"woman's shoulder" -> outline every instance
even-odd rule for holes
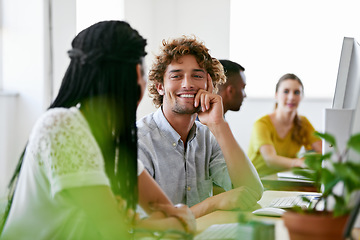
[[[67,128],[76,127],[75,125],[77,125],[81,119],[81,115],[80,111],[76,108],[75,107],[73,108],[53,108],[48,110],[44,113],[42,115],[37,121],[34,127],[34,131],[40,133],[38,132],[43,132],[56,131],[56,129],[63,128],[63,127]]]
[[[307,117],[303,115],[299,115],[300,119],[303,120],[309,121]]]
[[[310,124],[310,123],[309,119],[305,116],[303,115],[299,115],[300,120],[304,123],[306,124]]]
[[[265,114],[267,115],[264,115],[258,118],[255,122],[256,123],[267,123],[265,124],[271,123],[271,118],[269,114]]]
[[[53,108],[49,109],[45,112],[42,115],[39,119],[40,122],[43,121],[54,119],[58,120],[62,120],[62,119],[74,116],[76,114],[74,108],[66,108],[61,107],[57,108]]]
[[[266,130],[273,129],[273,125],[270,117],[268,114],[259,118],[254,122],[253,127],[253,131],[261,131],[261,132]]]

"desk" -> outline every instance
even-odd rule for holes
[[[197,232],[199,233],[201,232],[211,225],[215,224],[228,223],[233,223],[238,222],[238,216],[240,212],[238,211],[216,211],[204,216],[197,219]],[[251,214],[251,219],[255,219],[264,220],[275,223],[275,232],[276,240],[289,240],[289,236],[286,228],[283,223],[282,219],[277,217],[263,217],[253,215],[249,211],[249,217]],[[258,203],[257,208],[265,207],[275,198],[281,197],[292,196],[302,194],[305,192],[273,191],[265,191],[262,198]]]
[[[274,174],[262,177],[261,176],[261,180],[265,189],[268,190],[293,191],[315,192],[317,191],[312,181],[299,179],[278,177],[277,174]]]
[[[234,223],[238,222],[238,216],[240,212],[238,211],[216,211],[204,216],[197,219],[197,233],[201,232],[211,225],[215,224],[230,223]],[[264,217],[256,216],[248,212],[248,216],[252,219],[273,222],[275,226],[275,240],[290,240],[289,235],[287,229],[284,225],[282,218],[276,217]],[[262,198],[258,203],[258,207],[263,207],[267,206],[274,198],[283,197],[294,196],[302,194],[307,194],[305,193],[313,194],[313,192],[307,192],[285,191],[265,191]],[[356,232],[355,234],[357,240],[360,235],[360,230],[356,228]]]

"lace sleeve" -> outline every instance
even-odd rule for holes
[[[53,195],[60,190],[67,188],[94,185],[110,185],[104,169],[104,161],[100,150],[88,126],[86,121],[78,110],[74,109],[54,109],[47,112],[38,125],[37,138],[39,153],[37,159],[44,169],[49,179],[51,186]]]

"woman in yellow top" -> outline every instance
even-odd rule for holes
[[[286,74],[279,79],[276,88],[275,96],[276,102],[275,108],[273,112],[258,119],[254,124],[249,146],[248,155],[256,168],[260,176],[270,175],[280,171],[289,169],[292,167],[305,167],[304,158],[298,158],[297,155],[303,145],[306,151],[312,150],[321,153],[322,143],[320,139],[313,136],[314,128],[306,117],[298,115],[297,110],[300,103],[303,97],[304,89],[302,82],[295,74]]]

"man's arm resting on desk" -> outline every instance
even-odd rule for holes
[[[236,188],[246,186],[254,191],[254,194],[257,194],[257,198],[260,199],[262,195],[263,191],[263,186],[261,182],[260,178],[255,168],[244,152],[235,139],[233,135],[227,122],[223,120],[218,123],[213,125],[208,125],[209,129],[214,135],[221,149],[224,156],[231,181],[235,189]]]
[[[255,168],[236,141],[227,122],[224,120],[222,99],[220,95],[214,94],[212,93],[213,89],[212,81],[210,76],[208,73],[208,91],[202,90],[200,89],[196,95],[194,101],[194,106],[197,107],[201,105],[202,111],[198,113],[199,120],[208,127],[215,137],[219,145],[224,156],[231,181],[235,189],[211,197],[198,204],[205,204],[203,205],[196,205],[192,207],[195,216],[198,217],[215,210],[222,209],[224,210],[237,208],[242,204],[255,202],[261,198],[263,191],[263,187],[258,174]]]
[[[223,119],[215,124],[208,124],[209,129],[214,135],[221,149],[224,156],[231,181],[234,187],[234,189],[208,198],[202,202],[191,207],[192,210],[196,218],[217,210],[231,210],[238,209],[243,210],[248,209],[256,204],[261,198],[263,191],[263,187],[256,169],[236,141],[228,124]]]
[[[233,209],[241,210],[245,210],[249,209],[255,205],[260,198],[257,192],[254,191],[247,187],[243,186],[219,194],[208,198],[201,202],[195,205],[190,208],[195,216],[197,218],[210,213],[217,210],[235,210]]]
[[[225,120],[223,116],[223,107],[221,95],[214,94],[212,93],[213,89],[212,81],[210,75],[208,75],[208,91],[200,89],[196,95],[194,101],[194,106],[197,107],[201,105],[202,111],[198,113],[199,120],[208,127],[215,137],[219,145],[224,156],[230,177],[234,188],[245,186],[249,187],[257,193],[259,198],[260,198],[263,192],[263,187],[258,174],[255,168],[237,142],[231,131],[229,124]]]

